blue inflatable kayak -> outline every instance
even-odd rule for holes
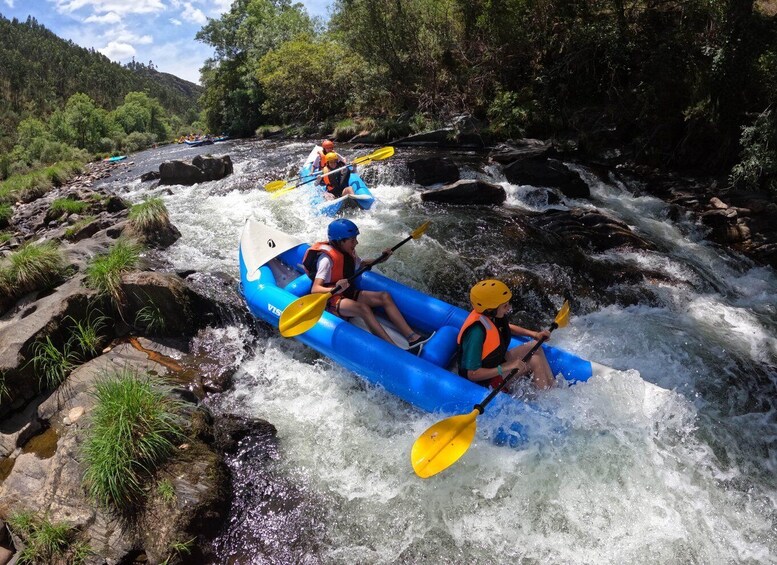
[[[325,198],[326,191],[315,181],[308,184],[311,203],[319,214],[330,216],[335,216],[341,209],[357,205],[362,209],[366,210],[370,209],[375,200],[368,187],[357,173],[352,171],[348,182],[354,191],[354,195],[348,195],[330,201]],[[317,176],[311,171],[315,160],[321,150],[321,146],[315,146],[301,167],[299,174],[299,182],[310,181]]]
[[[458,332],[468,314],[465,310],[436,299],[374,272],[366,272],[353,283],[360,289],[390,292],[400,310],[413,328],[428,334],[435,332],[418,356],[404,350],[408,342],[385,321],[380,320],[398,346],[392,345],[370,333],[358,317],[348,322],[326,311],[313,328],[295,338],[364,378],[413,405],[427,411],[448,414],[469,413],[487,394],[488,390],[459,376],[454,366]],[[241,235],[239,257],[242,292],[253,315],[276,327],[283,310],[296,299],[310,293],[311,281],[301,270],[302,259],[309,245],[279,231],[249,219]],[[529,412],[540,414],[532,405],[500,393],[485,413],[494,424],[491,436],[501,442],[520,445],[529,437],[524,416]],[[569,383],[585,381],[596,375],[612,371],[608,367],[590,362],[560,349],[544,345],[544,351],[555,376],[562,375]],[[509,408],[509,420],[495,418]],[[523,342],[514,338],[511,348]]]

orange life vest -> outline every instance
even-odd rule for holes
[[[303,257],[302,264],[303,268],[308,276],[313,280],[316,274],[318,260],[321,254],[325,255],[332,261],[331,279],[323,282],[328,283],[335,283],[340,280],[350,278],[355,272],[355,262],[352,256],[342,253],[328,242],[317,242],[310,246]],[[337,302],[341,297],[352,298],[356,297],[356,290],[352,284],[345,291],[330,298],[329,302],[333,304]]]
[[[482,368],[495,368],[505,360],[511,337],[509,323],[506,319],[498,326],[491,318],[473,310],[466,319],[458,335],[457,340],[459,355],[459,364],[461,360],[462,351],[461,344],[465,332],[474,324],[479,323],[484,327],[486,334],[481,354]],[[497,376],[492,379],[478,383],[487,386],[497,387],[501,382],[502,377]]]

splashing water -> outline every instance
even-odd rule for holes
[[[586,302],[567,328],[554,334],[553,344],[619,370],[579,386],[557,389],[538,396],[538,406],[560,417],[568,429],[518,451],[496,446],[480,435],[457,465],[426,482],[415,477],[409,463],[409,449],[417,436],[441,417],[420,412],[295,342],[276,337],[261,339],[241,364],[232,391],[218,399],[216,408],[266,419],[277,426],[281,457],[269,463],[271,472],[291,479],[304,497],[311,543],[291,544],[288,533],[257,519],[263,546],[248,562],[403,563],[517,562],[534,563],[773,563],[777,554],[777,421],[775,408],[777,369],[777,279],[774,272],[705,242],[698,227],[687,219],[669,221],[666,204],[652,197],[633,195],[621,182],[604,182],[577,165],[592,190],[592,199],[548,205],[533,188],[510,185],[492,167],[485,170],[509,192],[505,210],[516,213],[577,207],[594,208],[620,220],[655,245],[655,251],[612,250],[589,254],[589,260],[662,274],[671,283],[648,279],[640,283],[656,298],[631,306]],[[468,286],[483,274],[523,270],[575,281],[571,267],[530,262],[545,252],[528,239],[520,255],[505,249],[496,225],[487,221],[491,210],[424,205],[400,163],[414,152],[400,148],[395,160],[374,165],[363,172],[378,201],[371,211],[353,216],[360,228],[360,256],[373,257],[430,218],[434,222],[425,236],[400,250],[379,270],[414,287],[465,307]],[[237,243],[245,218],[252,217],[310,242],[323,239],[329,219],[313,214],[302,187],[277,200],[260,188],[265,182],[293,174],[310,149],[310,143],[228,142],[217,149],[233,156],[235,174],[220,181],[193,186],[151,189],[129,178],[111,179],[113,189],[134,201],[152,194],[162,196],[182,237],[165,255],[178,268],[237,273]],[[152,168],[167,155],[162,148],[136,155],[136,163]],[[226,334],[235,339],[251,340],[246,331]],[[350,158],[366,152],[343,148]]]

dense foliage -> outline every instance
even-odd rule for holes
[[[777,21],[774,2],[746,0],[586,0],[579,2],[550,2],[546,0],[398,0],[384,3],[367,0],[337,0],[328,29],[320,31],[301,6],[286,0],[238,0],[220,20],[211,20],[197,37],[215,48],[216,56],[203,68],[206,90],[204,101],[211,129],[246,133],[263,124],[367,118],[404,121],[410,131],[415,123],[444,122],[463,112],[488,122],[487,132],[498,138],[523,135],[576,137],[583,149],[594,151],[613,144],[630,150],[636,159],[659,165],[728,167],[741,157],[746,159],[764,149],[764,135],[742,134],[775,100],[777,68]]]
[[[92,49],[85,49],[58,37],[31,17],[24,22],[5,19],[0,14],[0,153],[7,152],[14,141],[16,126],[26,118],[45,119],[57,110],[61,110],[74,95],[80,93],[89,98],[94,107],[110,109],[127,102],[124,97],[131,92],[144,93],[155,100],[168,116],[179,116],[181,122],[190,123],[197,117],[197,99],[202,91],[201,87],[168,74],[156,72],[152,64],[133,63],[125,67],[112,62],[108,58]],[[87,123],[71,124],[77,135],[86,135]],[[88,144],[86,138],[78,137],[80,148]],[[73,100],[71,105],[82,104],[83,100]]]

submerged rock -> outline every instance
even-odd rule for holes
[[[421,185],[426,186],[438,183],[450,183],[458,181],[460,177],[459,169],[455,162],[446,157],[432,157],[430,158],[418,159],[408,162],[408,167],[412,173],[414,178],[414,182]]]
[[[177,160],[164,162],[159,166],[160,184],[175,184],[188,185],[221,179],[233,172],[233,167],[231,159],[228,155],[222,157],[202,156],[198,155],[189,163]]]

